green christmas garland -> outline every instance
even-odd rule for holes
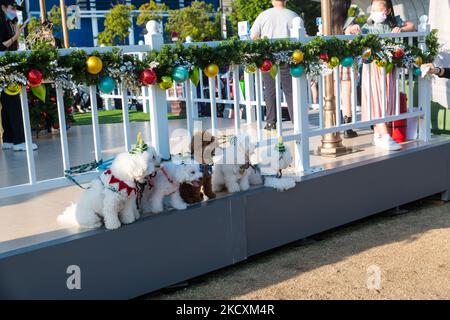
[[[204,69],[211,65],[219,67],[228,67],[234,65],[253,66],[253,70],[269,63],[274,64],[296,66],[301,66],[305,73],[311,76],[318,76],[339,65],[376,62],[379,67],[401,67],[419,69],[421,64],[433,62],[439,52],[440,48],[437,37],[437,30],[433,30],[426,38],[427,51],[423,52],[417,46],[406,43],[397,43],[392,39],[381,38],[376,35],[359,36],[352,40],[340,40],[334,37],[327,41],[318,36],[307,43],[284,40],[271,41],[266,39],[254,41],[241,41],[234,39],[223,42],[217,47],[190,45],[163,46],[160,51],[150,51],[142,61],[136,56],[124,54],[118,48],[106,53],[94,52],[90,54],[81,49],[61,57],[56,49],[42,47],[27,53],[17,53],[9,52],[0,57],[0,90],[12,84],[27,85],[27,73],[33,69],[38,69],[46,80],[59,83],[66,89],[73,85],[97,85],[102,78],[110,77],[117,83],[124,83],[128,88],[138,90],[142,84],[140,78],[144,69],[153,69],[158,83],[163,79],[170,79],[176,67],[182,67],[191,73],[198,68]],[[98,57],[102,63],[101,71],[95,74],[89,73],[86,62],[90,56]],[[301,51],[302,57],[301,61],[293,59],[293,51]]]

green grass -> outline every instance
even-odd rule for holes
[[[98,114],[99,118],[99,123],[101,124],[122,123],[122,110],[100,110]],[[74,116],[75,122],[72,124],[76,126],[79,125],[92,125],[92,116],[90,112],[88,113],[75,113]],[[141,122],[150,120],[149,114],[132,110],[129,110],[129,116],[130,122]],[[168,115],[169,120],[180,119],[184,119],[184,116],[176,116],[172,114]]]

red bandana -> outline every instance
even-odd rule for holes
[[[111,175],[111,177],[109,182],[110,186],[112,184],[118,183],[118,190],[119,192],[122,190],[126,189],[128,197],[129,196],[130,196],[132,192],[136,193],[136,188],[130,186],[121,180],[117,179],[114,175],[113,176],[111,170],[108,170],[103,173],[106,175]]]

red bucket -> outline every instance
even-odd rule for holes
[[[406,141],[407,125],[407,121],[408,120],[404,119],[402,120],[398,120],[387,124],[389,133],[394,140],[398,143],[402,143]],[[400,93],[400,113],[402,114],[407,112],[407,95],[404,93]]]

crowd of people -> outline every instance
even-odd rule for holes
[[[333,15],[332,19],[333,35],[375,34],[409,32],[415,31],[416,27],[413,22],[402,20],[400,16],[395,15],[392,0],[373,0],[370,7],[368,21],[363,25],[356,23],[354,16],[347,16],[352,4],[352,0],[335,0],[331,2]],[[393,115],[395,111],[396,89],[394,72],[390,72],[386,77],[386,97],[381,96],[383,83],[382,70],[373,64],[364,64],[361,74],[361,98],[362,120],[368,120],[370,113],[374,119],[382,117],[383,101],[385,97],[387,107],[386,116]],[[258,16],[253,25],[251,31],[251,39],[266,38],[272,39],[283,38],[288,38],[293,19],[299,15],[285,7],[288,0],[272,0],[273,8],[266,10]],[[352,116],[351,98],[352,92],[351,73],[359,71],[351,68],[341,67],[341,111],[343,123],[352,123]],[[270,130],[276,128],[276,101],[274,80],[268,75],[264,75],[265,97],[267,109],[267,124],[265,129]],[[400,150],[401,146],[393,140],[388,131],[387,125],[383,123],[375,126],[373,142],[375,146],[391,151]],[[288,69],[281,67],[281,85],[286,98],[289,111],[292,120],[292,85]],[[429,73],[448,78],[449,74],[448,69],[436,68],[432,64],[428,67]],[[344,138],[353,138],[358,135],[353,129],[345,132]]]

